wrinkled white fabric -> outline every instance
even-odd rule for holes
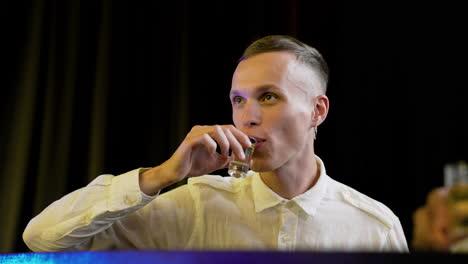
[[[243,179],[208,175],[189,179],[188,184],[154,197],[147,196],[139,190],[138,176],[142,169],[137,169],[119,176],[101,175],[84,188],[71,193],[47,207],[43,212],[30,221],[23,235],[26,244],[35,251],[88,250],[115,249],[181,249],[286,250],[343,251],[381,251],[408,252],[407,243],[399,220],[386,206],[330,178],[326,173],[323,162],[317,157],[320,168],[320,176],[316,184],[308,191],[290,200],[282,198],[266,186],[258,174],[252,171]]]

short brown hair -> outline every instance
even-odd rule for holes
[[[327,64],[322,55],[315,49],[290,36],[284,35],[272,35],[261,38],[255,41],[247,47],[239,61],[240,62],[258,54],[277,51],[285,51],[293,53],[297,56],[297,60],[310,68],[318,74],[322,85],[322,93],[326,92],[329,75],[329,69]]]

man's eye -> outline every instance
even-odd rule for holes
[[[243,99],[240,97],[238,96],[234,98],[233,101],[235,104],[239,104],[242,103]]]
[[[273,94],[269,93],[265,95],[264,96],[262,99],[262,101],[271,101],[278,98],[277,97],[277,96]]]

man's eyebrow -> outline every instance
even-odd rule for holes
[[[254,93],[261,93],[265,91],[272,90],[281,90],[280,88],[275,85],[269,84],[265,85],[262,85],[258,87],[254,88]],[[236,95],[243,94],[245,93],[237,90],[231,90],[230,94],[229,95],[231,96]]]

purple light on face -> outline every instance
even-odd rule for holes
[[[237,90],[235,90],[231,92],[230,95],[231,100],[235,97],[237,96],[246,97],[247,94],[244,92]]]

